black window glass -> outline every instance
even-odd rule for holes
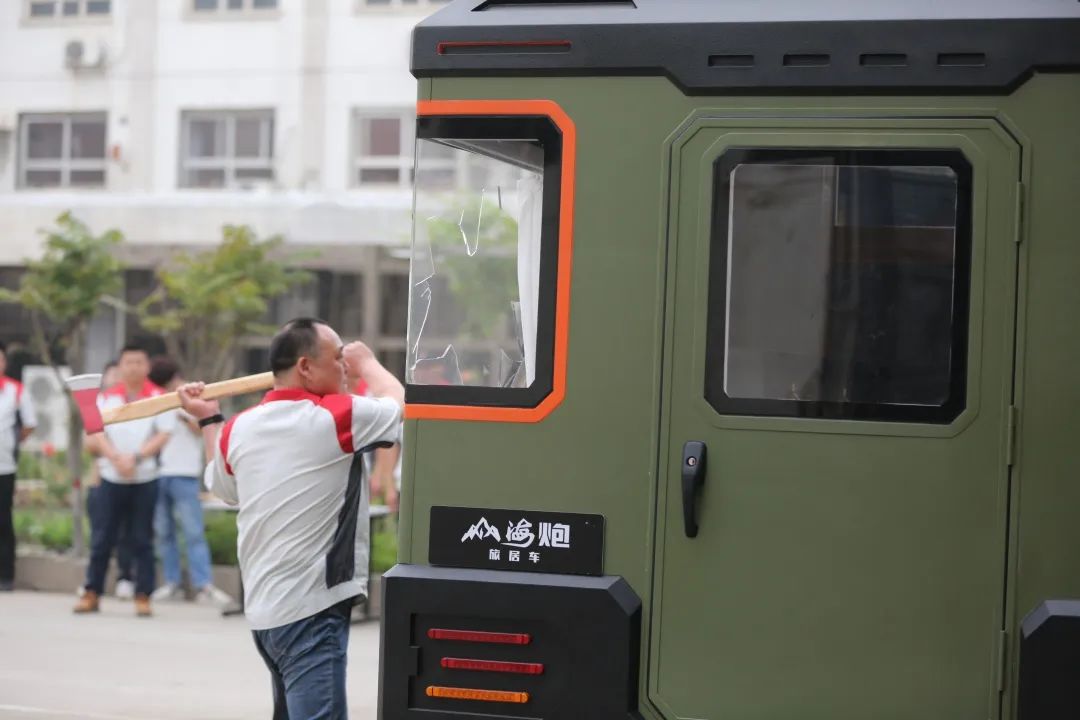
[[[949,422],[964,408],[968,275],[970,248],[970,167],[959,153],[925,150],[853,151],[827,150],[733,150],[721,157],[716,164],[705,396],[720,413],[933,422]]]

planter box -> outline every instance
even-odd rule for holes
[[[15,584],[17,588],[48,592],[75,593],[84,582],[87,562],[87,558],[77,558],[69,554],[58,553],[36,548],[20,548],[17,555]],[[214,584],[235,598],[239,597],[240,585],[238,568],[234,566],[222,566],[214,565],[211,570]],[[106,593],[111,592],[115,585],[116,573],[115,566],[111,563],[106,579]],[[161,584],[160,572],[156,580],[156,586]]]

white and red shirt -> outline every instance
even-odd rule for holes
[[[368,562],[368,495],[363,456],[377,446],[399,441],[402,408],[395,400],[342,395],[318,396],[296,388],[268,392],[261,404],[232,418],[221,431],[218,450],[205,472],[206,487],[225,502],[238,505],[238,559],[244,583],[245,614],[254,630],[270,629],[303,619],[350,598],[366,594]]]
[[[159,432],[171,432],[171,425],[160,416],[140,419],[107,425],[104,431],[108,439],[118,452],[128,454],[137,453],[148,440]],[[136,468],[135,477],[129,480],[124,478],[107,458],[99,457],[97,462],[100,475],[103,480],[119,483],[142,483],[149,482],[157,478],[157,459],[153,457],[143,458]],[[101,392],[96,400],[99,409],[104,410],[123,406],[129,402],[126,389],[122,383]],[[138,394],[129,401],[162,395],[164,391],[147,379]]]
[[[195,422],[181,410],[173,410],[162,414],[158,425],[170,433],[170,438],[160,452],[157,473],[158,478],[172,477],[199,478],[203,475],[205,463],[205,450],[201,432],[193,431],[188,422]]]
[[[36,417],[33,406],[21,383],[0,374],[0,475],[8,475],[16,473],[16,463],[15,452],[17,445],[17,422],[24,428],[36,428]]]

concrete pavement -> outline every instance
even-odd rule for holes
[[[189,604],[157,603],[153,619],[135,619],[132,603],[105,597],[101,614],[77,617],[71,613],[74,595],[18,592],[0,594],[0,718],[7,720],[264,720],[271,717],[270,678],[252,643],[246,621],[241,617],[222,618],[215,608]],[[350,720],[372,720],[376,717],[377,687],[378,623],[353,624],[347,673]]]

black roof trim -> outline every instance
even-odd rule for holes
[[[413,33],[412,70],[416,77],[508,75],[667,75],[687,93],[835,92],[950,92],[986,94],[1010,92],[1035,71],[1080,71],[1080,2],[1075,0],[911,0],[853,2],[836,0],[809,3],[802,0],[636,0],[636,4],[601,2],[551,2],[543,0],[493,6],[489,0],[457,0],[418,25]]]

